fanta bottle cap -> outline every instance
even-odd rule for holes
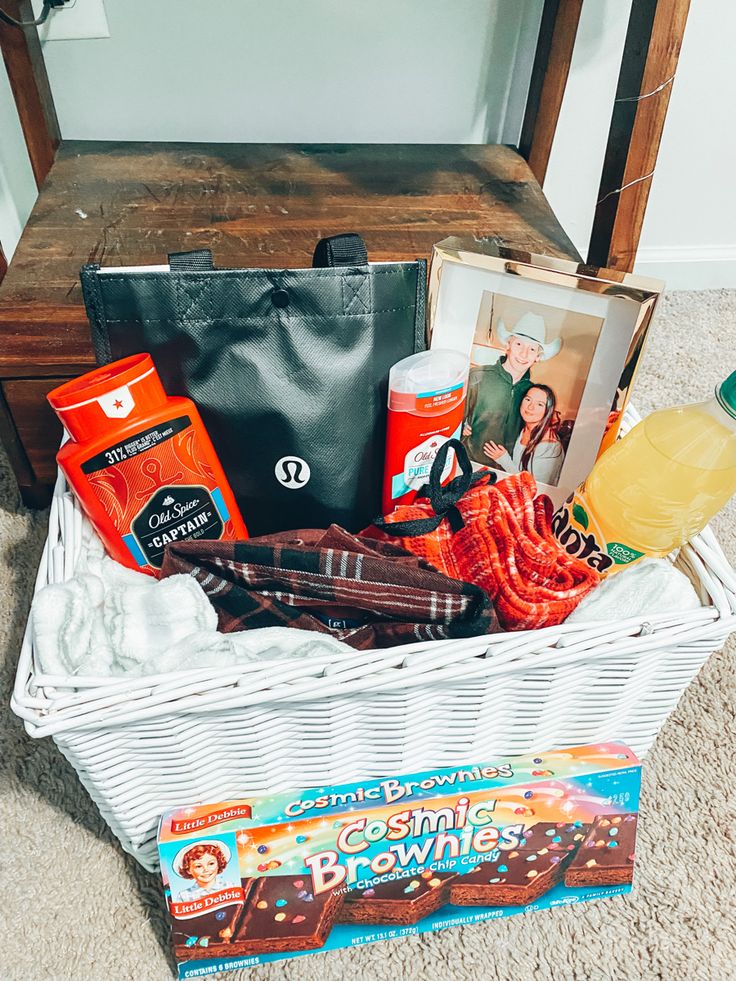
[[[733,371],[716,389],[716,397],[721,407],[733,417],[736,418],[736,371]]]
[[[166,401],[166,396],[150,354],[137,354],[98,368],[60,386],[48,393],[47,398],[72,439],[80,443],[106,430],[112,431],[131,421],[142,417]]]

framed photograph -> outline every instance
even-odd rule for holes
[[[501,477],[524,470],[532,472],[540,492],[547,493],[558,507],[588,475],[599,453],[615,439],[663,283],[625,273],[579,265],[573,261],[512,251],[495,242],[450,238],[435,246],[430,270],[429,319],[431,347],[456,350],[467,356],[471,365],[462,438],[475,467],[494,467]]]

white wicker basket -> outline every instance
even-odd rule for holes
[[[736,577],[709,528],[681,550],[676,563],[688,574],[706,605],[698,611],[642,619],[557,627],[318,658],[281,661],[129,679],[54,677],[40,672],[27,631],[21,653],[11,706],[33,737],[52,736],[126,850],[149,870],[157,866],[156,831],[161,812],[181,804],[234,799],[262,792],[346,782],[439,766],[465,764],[491,757],[619,739],[644,756],[669,712],[710,653],[736,628]],[[81,546],[84,519],[60,475],[52,503],[48,536],[35,588],[71,577]]]

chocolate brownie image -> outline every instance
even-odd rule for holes
[[[518,849],[528,848],[534,850],[546,848],[552,851],[570,851],[575,852],[581,845],[590,826],[579,821],[569,823],[561,822],[540,822],[525,830],[519,842]]]
[[[353,890],[346,895],[344,904],[338,916],[338,923],[379,924],[395,924],[410,925],[429,915],[449,901],[449,884],[457,878],[457,874],[436,872],[427,870],[410,877],[379,883],[370,888]]]
[[[565,850],[551,851],[546,847],[536,851],[529,849],[518,849],[502,855],[497,860],[481,862],[469,872],[459,877],[450,887],[450,901],[453,905],[502,906],[521,906],[533,902],[560,882],[565,868],[573,857],[573,852]]]
[[[256,879],[228,949],[228,956],[243,956],[265,953],[276,953],[318,949],[324,945],[345,898],[331,891],[315,896],[312,892],[311,879],[297,876],[265,876]]]
[[[578,852],[565,874],[565,885],[573,888],[587,886],[606,886],[632,883],[637,825],[637,813],[602,815],[596,818]]]

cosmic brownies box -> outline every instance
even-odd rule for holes
[[[158,842],[166,897],[172,920],[172,941],[181,978],[200,976],[321,950],[328,950],[627,892],[632,884],[641,766],[631,750],[620,744],[605,744],[498,760],[487,763],[173,810],[162,816]]]

